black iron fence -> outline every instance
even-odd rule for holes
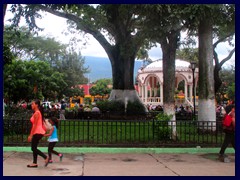
[[[87,118],[66,120],[61,120],[58,130],[59,138],[58,146],[73,147],[79,147],[83,146],[91,147],[95,146],[116,147],[194,147],[198,146],[205,147],[219,147],[223,141],[224,135],[221,128],[221,121],[212,122],[184,120],[170,121],[161,121],[157,120],[151,115],[147,115],[145,116],[139,116],[136,118],[129,119],[123,117],[122,120],[93,118],[94,116],[88,119]],[[29,146],[27,140],[31,127],[30,119],[5,118],[4,121],[4,146]],[[44,137],[41,141],[41,145],[47,145],[47,137]]]

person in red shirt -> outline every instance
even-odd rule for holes
[[[36,147],[38,146],[40,140],[41,140],[44,135],[46,131],[43,126],[44,121],[42,107],[40,104],[40,100],[36,99],[38,100],[33,101],[31,105],[32,109],[33,111],[34,109],[34,113],[30,119],[32,126],[30,134],[28,137],[28,142],[31,142],[31,149],[33,152],[33,163],[26,166],[29,168],[36,168],[38,167],[37,160],[38,155],[40,155],[45,161],[45,166],[47,166],[49,162],[48,163],[49,159],[47,155],[46,155]]]
[[[227,156],[226,154],[225,156],[225,151],[229,144],[232,144],[232,146],[234,149],[235,151],[235,105],[231,105],[231,109],[229,113],[228,114],[231,118],[231,122],[230,126],[227,127],[223,126],[223,129],[225,133],[224,141],[223,142],[221,148],[219,152],[219,160],[225,162],[230,162],[230,161]]]

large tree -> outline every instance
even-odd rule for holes
[[[175,74],[175,62],[174,64],[176,50],[178,43],[180,30],[184,28],[188,28],[189,32],[197,32],[199,40],[199,51],[198,55],[199,59],[199,95],[199,113],[198,120],[215,121],[214,87],[213,72],[213,45],[212,41],[213,37],[213,29],[219,29],[224,27],[223,24],[228,22],[231,26],[234,21],[234,5],[163,5],[155,6],[147,13],[153,21],[148,21],[153,29],[149,30],[153,36],[153,39],[161,44],[163,55],[163,66],[164,86],[164,106],[169,114],[174,103],[174,97],[172,97],[174,83],[164,84],[167,82],[174,82]],[[154,32],[156,29],[158,33]],[[155,20],[157,17],[158,21]]]
[[[232,19],[227,18],[229,13],[234,13],[234,5],[220,4],[214,5],[190,5],[185,8],[186,14],[186,21],[189,22],[189,29],[194,30],[198,32],[199,50],[199,87],[198,110],[198,121],[216,121],[215,100],[214,80],[213,61],[213,28],[219,28],[219,25],[222,24],[229,22],[227,21],[232,21]]]
[[[169,5],[167,4],[163,5],[157,4],[159,5],[146,5],[145,10],[142,14],[146,15],[148,20],[146,21],[147,27],[152,27],[148,31],[148,38],[150,42],[158,42],[161,46],[163,57],[162,56],[163,70],[163,90],[164,98],[163,96],[164,110],[165,113],[172,116],[172,120],[171,124],[172,128],[172,139],[176,139],[177,136],[176,131],[176,126],[175,119],[176,121],[175,112],[175,101],[174,97],[175,91],[175,63],[176,51],[178,47],[180,38],[180,32],[184,27],[184,23],[182,23],[181,14],[181,5]]]
[[[213,51],[212,40],[212,36],[213,30],[212,32],[213,23],[211,19],[205,19],[205,18],[200,20],[198,29],[199,37],[199,83],[198,114],[198,120],[201,121],[215,121],[216,119],[215,101],[214,88],[213,64]]]
[[[144,40],[144,31],[142,30],[140,25],[143,19],[136,13],[140,10],[134,5],[121,5],[117,4],[111,5],[96,5],[96,6],[84,4],[54,4],[36,5],[38,4],[30,5],[31,4],[23,6],[21,5],[14,5],[12,10],[16,18],[12,21],[18,24],[17,17],[26,14],[35,14],[40,10],[48,12],[60,17],[66,18],[73,27],[79,30],[92,35],[102,46],[106,52],[110,60],[112,68],[113,90],[111,91],[110,100],[119,100],[124,101],[126,97],[131,101],[140,101],[134,88],[134,83],[133,74],[135,57]],[[35,22],[31,18],[27,18],[31,28],[34,27]]]
[[[220,20],[213,25],[213,41],[214,73],[214,85],[215,95],[218,91],[222,84],[222,81],[219,74],[224,64],[231,59],[235,52],[235,45],[234,41],[235,31],[235,6],[233,5],[226,5],[224,6],[225,12],[221,15],[225,17],[219,18]],[[187,35],[189,36],[185,39],[187,40],[182,43],[183,48],[178,51],[177,52],[177,56],[180,58],[191,61],[198,61],[198,48],[193,48],[193,46],[195,47],[196,46],[196,42],[195,37],[196,39],[197,34],[195,31],[194,33]],[[226,56],[222,59],[219,58],[219,54],[217,51],[217,46],[222,44],[220,43],[228,43],[232,48]]]
[[[231,4],[233,5],[225,5],[223,10],[221,10],[222,12],[222,17],[217,23],[214,27],[214,39],[215,41],[213,45],[214,51],[214,60],[215,64],[214,71],[214,77],[215,83],[214,85],[215,89],[215,93],[217,93],[222,84],[222,81],[220,77],[219,73],[225,63],[230,60],[235,52],[235,45],[234,41],[235,33],[235,5]],[[227,43],[227,41],[231,47],[232,45],[232,49],[230,50],[228,55],[222,59],[220,59],[216,50],[218,45],[222,43]]]

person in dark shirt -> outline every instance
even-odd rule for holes
[[[228,114],[229,114],[232,109],[233,105],[234,105],[234,101],[232,100],[231,99],[225,109],[227,115]]]

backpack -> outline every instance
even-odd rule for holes
[[[228,132],[232,132],[234,129],[232,123],[232,118],[230,114],[226,114],[223,118],[222,125],[223,125],[223,129],[226,133],[226,130]]]
[[[232,117],[228,114],[226,114],[223,119],[223,122],[222,122],[224,126],[230,126],[232,122]]]

